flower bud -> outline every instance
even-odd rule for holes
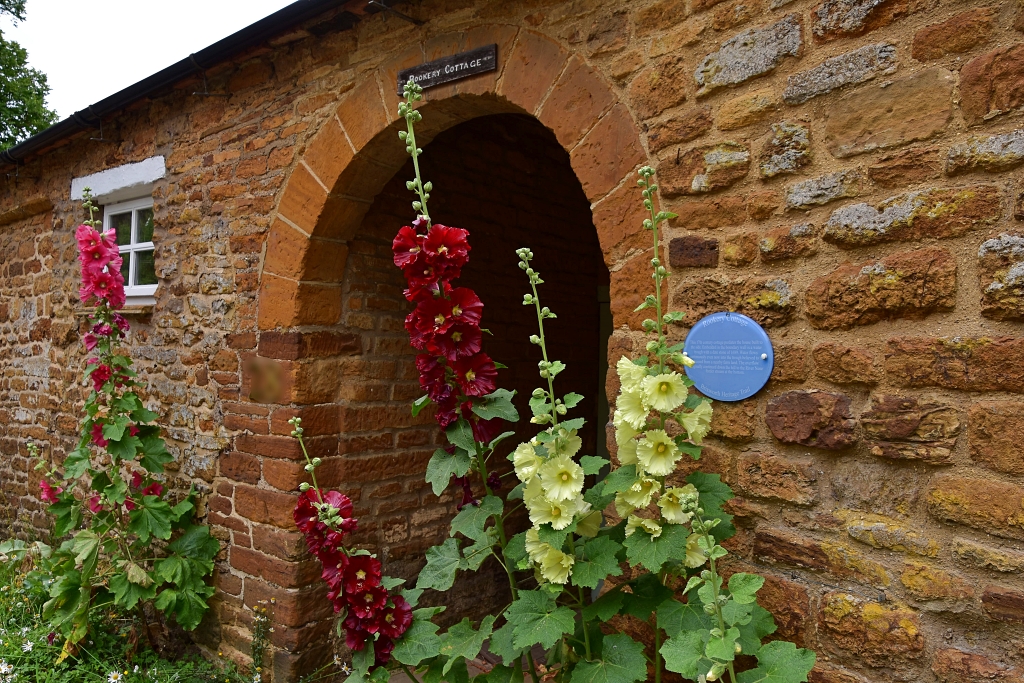
[[[541,342],[540,337],[537,335],[531,335],[529,339],[529,340],[532,344],[536,344],[539,345]]]
[[[306,464],[308,465],[304,466],[304,470],[309,473],[313,472],[315,468],[312,464]]]
[[[299,491],[303,492],[307,491],[310,487],[310,484],[306,482],[302,482],[299,486]]]
[[[710,615],[715,613],[715,605],[710,603],[705,605],[704,604],[703,609],[705,613]]]
[[[739,655],[742,651],[742,647],[738,642],[734,644],[734,652]]]
[[[322,461],[320,457],[316,457],[312,459],[312,464],[316,467],[320,465]]]
[[[541,398],[545,396],[546,394],[544,390],[540,388],[535,388],[532,393],[532,397],[537,398]]]

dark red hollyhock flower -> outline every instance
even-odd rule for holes
[[[448,360],[453,362],[461,358],[472,356],[480,352],[482,347],[482,332],[478,326],[466,324],[455,324],[444,333],[435,335],[430,346],[432,351],[444,356]]]
[[[468,260],[468,253],[470,249],[467,238],[468,231],[458,228],[441,225],[435,225],[430,230],[423,243],[423,249],[429,262],[436,268],[440,278],[448,280],[456,278],[461,274],[461,268]]]
[[[409,226],[404,226],[398,232],[393,242],[394,264],[403,269],[412,265],[417,261],[424,259],[423,246],[423,237],[419,235]]]
[[[483,303],[472,289],[460,287],[452,290],[450,296],[450,324],[459,324],[475,326],[479,326],[482,317]]]
[[[463,490],[463,496],[461,501],[457,506],[457,510],[461,511],[466,505],[479,505],[479,501],[474,497],[471,484],[468,476],[464,476],[460,477],[454,477],[451,483],[461,486]]]
[[[425,349],[432,340],[435,334],[435,317],[434,310],[436,302],[432,299],[425,299],[418,302],[416,306],[407,316],[404,322],[412,347],[421,350]]]
[[[321,562],[323,566],[322,577],[331,589],[342,586],[344,575],[348,562],[347,556],[336,547],[324,547],[318,555],[318,558]]]
[[[437,410],[435,414],[435,419],[441,428],[445,429],[451,424],[457,420],[459,415],[458,406],[458,399],[453,393],[442,399],[436,401],[437,405]]]
[[[425,235],[430,226],[428,219],[422,215],[418,215],[417,218],[412,221],[412,227],[419,235]]]
[[[452,289],[449,281],[441,279],[436,279],[432,280],[419,281],[414,285],[411,281],[409,288],[405,289],[403,293],[407,300],[415,302],[430,300],[449,296]]]
[[[353,510],[353,505],[350,499],[345,495],[336,491],[330,490],[322,494],[324,503],[328,504],[332,507],[337,510],[339,515],[346,520],[351,519]]]
[[[412,607],[400,596],[392,596],[392,603],[379,613],[377,620],[380,624],[380,632],[383,637],[397,639],[408,629],[412,621]]]
[[[483,443],[489,443],[503,431],[504,425],[504,421],[499,418],[487,419],[483,419],[472,412],[472,401],[467,401],[461,404],[462,417],[470,423],[476,441]]]
[[[388,598],[388,593],[384,586],[377,586],[369,587],[362,591],[358,592],[346,592],[346,599],[352,613],[361,619],[370,619],[380,610],[386,606]]]
[[[381,563],[370,555],[357,555],[351,557],[345,572],[344,584],[345,592],[352,594],[380,585],[381,577]]]
[[[496,471],[491,471],[487,478],[487,485],[492,492],[500,491],[502,487],[502,483],[500,474]]]
[[[91,430],[92,443],[100,447],[106,447],[110,441],[103,437],[103,423],[95,423]]]
[[[416,366],[420,375],[419,379],[421,387],[434,402],[440,403],[452,397],[452,388],[447,382],[446,377],[445,366],[440,363],[438,358],[429,354],[421,354],[416,357]]]
[[[360,651],[364,648],[366,641],[373,636],[366,628],[366,623],[350,612],[343,621],[343,626],[346,631],[346,646],[351,650],[356,651]]]
[[[497,371],[495,364],[486,353],[480,353],[472,357],[456,361],[451,365],[456,378],[463,393],[468,396],[484,396],[494,391],[496,387]]]
[[[112,370],[107,364],[101,364],[93,370],[90,376],[94,386],[95,391],[100,391],[105,383],[112,378]]]
[[[293,511],[293,518],[300,531],[307,536],[314,531],[318,521],[318,515],[317,510],[314,506],[314,503],[319,503],[319,500],[316,489],[310,488],[299,494],[296,506]]]
[[[380,638],[374,642],[375,662],[375,666],[382,666],[386,664],[390,661],[392,651],[395,647],[395,643],[391,639],[385,638]]]
[[[141,495],[146,496],[161,496],[163,492],[163,486],[158,482],[153,482],[146,487],[141,490]]]

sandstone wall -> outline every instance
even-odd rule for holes
[[[665,206],[679,214],[668,231],[667,256],[674,273],[671,301],[693,321],[712,310],[738,309],[766,326],[778,353],[774,378],[760,395],[739,404],[720,404],[706,461],[738,489],[736,556],[769,575],[768,597],[785,634],[821,653],[815,681],[1021,679],[1023,663],[1024,463],[1015,432],[1024,402],[1023,266],[1024,258],[1024,8],[1011,0],[969,3],[953,0],[706,0],[527,2],[435,0],[400,7],[429,21],[420,28],[381,13],[343,32],[328,14],[206,73],[210,89],[230,97],[201,97],[198,76],[104,123],[103,142],[81,136],[6,176],[0,216],[0,408],[3,494],[42,527],[24,446],[26,438],[48,439],[59,461],[73,436],[82,354],[74,339],[80,318],[70,233],[82,217],[68,197],[70,178],[163,153],[169,173],[154,189],[160,285],[156,307],[132,315],[135,360],[152,385],[146,400],[166,413],[180,481],[209,494],[208,515],[225,545],[217,573],[218,599],[201,638],[209,645],[244,649],[248,604],[273,596],[277,602],[275,669],[282,680],[322,659],[327,624],[315,572],[289,519],[300,456],[288,434],[287,418],[302,413],[316,453],[332,457],[337,482],[364,481],[378,497],[367,545],[414,548],[426,541],[405,511],[425,445],[395,440],[384,454],[353,432],[426,433],[405,411],[372,404],[346,408],[343,393],[371,392],[375,345],[400,336],[359,327],[349,296],[359,262],[384,259],[382,242],[365,248],[355,236],[376,195],[405,163],[393,134],[394,74],[406,66],[481,44],[498,43],[500,71],[429,92],[425,139],[478,114],[516,112],[536,115],[567,151],[591,210],[611,281],[613,361],[640,342],[633,309],[647,289],[649,250],[631,177],[643,162],[657,167]],[[411,529],[397,541],[388,534],[396,515]]]

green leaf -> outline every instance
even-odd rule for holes
[[[518,569],[525,569],[529,566],[528,561],[528,556],[525,547],[525,532],[522,532],[512,537],[505,546],[504,554],[510,565]]]
[[[126,573],[117,573],[109,578],[109,587],[114,596],[115,604],[128,610],[134,609],[139,602],[152,599],[156,593],[156,587],[151,580],[149,585],[144,585],[131,581],[130,575]]]
[[[596,619],[603,622],[620,612],[626,596],[618,586],[603,595],[592,603],[585,606],[582,611],[582,617],[585,622],[589,622]]]
[[[408,603],[412,607],[416,607],[424,589],[409,588],[405,588],[399,593]]]
[[[168,545],[169,550],[186,557],[199,560],[212,561],[220,548],[220,544],[218,540],[210,535],[210,528],[205,525],[189,525],[180,536]]]
[[[90,466],[90,451],[83,447],[72,450],[65,459],[63,464],[64,468],[64,479],[67,480],[77,479],[83,476]]]
[[[564,363],[560,361],[556,360],[551,362],[548,368],[551,377],[555,377],[563,371],[564,371],[566,367]]]
[[[131,410],[131,420],[137,424],[149,423],[155,421],[160,417],[159,413],[140,407]]]
[[[167,451],[165,441],[157,435],[149,435],[141,437],[141,447],[143,455],[139,462],[150,472],[157,473],[165,471],[163,465],[173,461],[173,456]]]
[[[405,583],[405,579],[400,578],[396,577],[384,576],[381,579],[381,586],[390,591]]]
[[[567,409],[571,409],[577,406],[584,397],[580,394],[574,392],[570,392],[564,396],[562,400],[564,405]]]
[[[501,442],[510,437],[515,435],[515,431],[507,431],[500,434],[491,441],[487,446],[487,450],[493,451]]]
[[[599,582],[610,576],[618,576],[623,574],[616,556],[622,546],[608,537],[596,537],[586,542],[583,548],[583,559],[576,561],[572,569],[571,577],[573,585],[589,588],[596,588]]]
[[[625,634],[614,634],[604,638],[600,661],[581,661],[574,669],[571,678],[571,683],[632,683],[647,679],[647,667],[642,645]]]
[[[599,473],[603,467],[609,464],[609,460],[596,456],[584,456],[580,458],[580,463],[583,469],[585,475],[595,475]]]
[[[111,455],[123,460],[133,460],[140,449],[143,449],[143,443],[138,437],[129,435],[117,440],[109,440],[106,449]]]
[[[523,683],[524,679],[524,674],[520,661],[519,665],[513,666],[506,666],[499,664],[495,665],[489,673],[480,678],[487,683]]]
[[[478,656],[484,642],[491,634],[495,618],[492,614],[483,619],[479,630],[474,630],[471,622],[468,617],[450,628],[441,638],[440,654],[449,658],[442,670],[442,674],[447,674],[451,668],[455,658],[473,659]]]
[[[486,496],[481,501],[480,506],[466,505],[451,522],[450,536],[461,533],[468,538],[479,543],[486,539],[485,524],[491,517],[501,514],[504,508],[503,500],[495,496]]]
[[[757,668],[737,675],[738,683],[803,683],[807,681],[807,675],[814,666],[816,659],[815,653],[809,650],[796,648],[793,643],[782,641],[773,641],[764,645],[757,653],[758,663]]]
[[[689,533],[685,526],[673,524],[665,524],[662,528],[662,533],[656,538],[640,529],[625,539],[624,544],[630,564],[634,566],[641,565],[651,572],[657,573],[667,561],[684,557]]]
[[[743,649],[743,654],[750,655],[755,655],[760,648],[762,639],[775,632],[777,628],[772,614],[755,603],[750,605],[752,609],[750,613],[751,618],[748,623],[739,625],[741,636],[739,641]]]
[[[710,638],[705,648],[705,653],[708,658],[720,662],[729,662],[735,660],[735,644],[740,636],[740,631],[734,627],[728,629],[722,636]]]
[[[49,511],[55,515],[54,534],[55,538],[61,538],[77,528],[81,521],[81,504],[71,495],[61,497],[58,502],[49,506]]]
[[[741,626],[747,624],[751,619],[751,615],[753,604],[745,604],[737,602],[735,599],[730,599],[722,608],[723,618],[727,625],[732,626]]]
[[[516,392],[505,389],[498,389],[482,399],[474,399],[472,407],[472,412],[483,419],[501,419],[511,422],[516,422],[520,419],[511,399]]]
[[[488,647],[490,652],[500,657],[506,666],[517,666],[523,653],[526,648],[513,646],[513,632],[515,625],[512,621],[507,621],[502,627],[494,631],[489,642]]]
[[[364,677],[368,676],[369,669],[373,666],[375,658],[373,647],[364,647],[363,649],[352,653],[352,666],[354,673]]]
[[[430,588],[441,591],[447,591],[453,586],[457,570],[462,560],[459,550],[459,545],[456,539],[450,537],[442,544],[428,549],[426,553],[426,564],[419,574],[416,587],[425,589]]]
[[[155,606],[163,611],[173,611],[176,621],[187,631],[195,630],[207,609],[206,599],[214,593],[213,587],[202,584],[200,588],[196,589],[180,586],[176,589],[166,588],[156,598]]]
[[[425,481],[430,484],[435,495],[440,496],[449,485],[452,475],[462,477],[469,471],[472,461],[467,451],[457,448],[455,454],[450,454],[443,449],[436,449],[427,464]]]
[[[729,578],[728,588],[734,600],[742,604],[747,604],[756,602],[756,592],[763,586],[765,579],[759,575],[740,572],[733,575]]]
[[[636,480],[637,476],[636,465],[624,465],[614,470],[603,480],[604,488],[604,492],[612,494],[623,492],[629,489]]]
[[[572,419],[566,420],[560,423],[559,427],[569,431],[581,429],[586,423],[585,418],[574,418]]]
[[[451,444],[462,449],[468,453],[476,453],[476,446],[471,425],[466,419],[460,417],[457,421],[451,424],[446,430],[446,436]]]
[[[412,402],[411,411],[412,416],[415,417],[425,408],[431,404],[431,398],[427,395],[425,395]]]
[[[625,612],[641,619],[646,620],[655,612],[660,604],[672,597],[672,590],[663,585],[657,575],[648,573],[640,576],[631,583],[632,594],[631,599],[625,604]]]
[[[494,527],[490,527],[487,531],[484,538],[463,550],[463,560],[460,564],[460,569],[472,571],[476,571],[489,556],[493,553],[494,547],[498,541],[497,531]]]
[[[673,637],[679,633],[681,626],[682,613],[687,606],[675,599],[668,599],[659,604],[656,611],[657,627],[665,631],[669,637]]]
[[[571,531],[575,529],[575,522],[564,529],[556,530],[549,524],[542,524],[537,527],[538,537],[541,542],[546,543],[557,549],[561,549],[564,544],[566,538]]]
[[[72,552],[75,553],[75,565],[82,567],[82,572],[87,575],[91,574],[97,563],[100,543],[100,539],[95,532],[88,530],[81,530],[74,537],[72,545]]]
[[[722,482],[719,474],[708,474],[701,472],[695,472],[687,477],[686,481],[696,487],[700,494],[700,505],[705,511],[705,519],[712,518],[718,519],[722,522],[711,531],[712,536],[720,542],[734,535],[736,530],[732,523],[733,516],[725,512],[722,505],[734,496],[730,487]]]
[[[142,542],[146,542],[152,537],[163,539],[169,538],[171,534],[171,510],[169,504],[155,496],[149,495],[135,501],[136,506],[129,514],[129,530],[133,533],[137,534]]]
[[[398,661],[409,666],[417,666],[424,660],[437,656],[441,646],[441,639],[437,634],[438,626],[430,621],[429,617],[425,619],[415,618],[409,628],[397,642],[392,656]]]
[[[534,416],[547,415],[551,414],[551,404],[548,399],[547,394],[537,397],[531,397],[528,403]]]
[[[698,675],[698,663],[704,658],[704,642],[700,632],[694,631],[684,631],[668,639],[662,646],[660,650],[666,669],[681,674],[684,678],[696,680]]]
[[[542,590],[520,591],[518,600],[512,603],[506,612],[506,618],[515,625],[513,631],[513,646],[525,648],[538,643],[546,649],[551,647],[563,634],[573,632],[575,625],[575,612],[567,606],[556,607],[554,599]]]

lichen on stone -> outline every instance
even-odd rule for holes
[[[963,143],[954,145],[948,150],[946,162],[946,173],[952,175],[977,170],[996,172],[1010,170],[1024,163],[1024,128],[1003,134],[987,136],[975,136]]]

